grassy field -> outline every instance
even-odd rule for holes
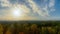
[[[0,21],[0,34],[60,34],[60,21]]]

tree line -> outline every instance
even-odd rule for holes
[[[0,34],[60,34],[60,23],[54,23],[56,22],[50,23],[44,23],[46,22],[42,23],[19,23],[15,22],[17,23],[10,23],[4,24],[6,23],[0,23]]]

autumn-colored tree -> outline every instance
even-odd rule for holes
[[[29,30],[30,28],[29,24],[25,23],[26,24],[23,24],[25,34],[29,34]]]
[[[6,31],[6,33],[4,34],[13,34],[9,31],[10,30]]]
[[[47,27],[49,34],[56,34],[57,29],[56,31],[56,29],[51,27]]]
[[[33,31],[37,29],[37,25],[36,24],[32,24],[31,26],[31,30],[33,30]]]
[[[3,34],[3,27],[1,23],[0,26],[0,34]]]
[[[24,32],[19,32],[19,34],[24,34]]]
[[[32,24],[31,27],[32,34],[35,34],[37,32],[37,28],[38,29],[36,24]]]
[[[47,29],[47,27],[41,27],[42,31],[41,33],[44,34],[48,34]]]

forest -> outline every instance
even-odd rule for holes
[[[0,34],[60,34],[60,21],[7,21],[9,22],[5,21],[0,21]]]

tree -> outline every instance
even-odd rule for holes
[[[5,34],[11,34],[13,33],[9,30],[11,29],[8,29]]]
[[[36,24],[32,24],[31,26],[31,30],[33,34],[36,34],[37,30],[38,29]]]
[[[3,27],[1,23],[0,26],[0,34],[3,34]]]

